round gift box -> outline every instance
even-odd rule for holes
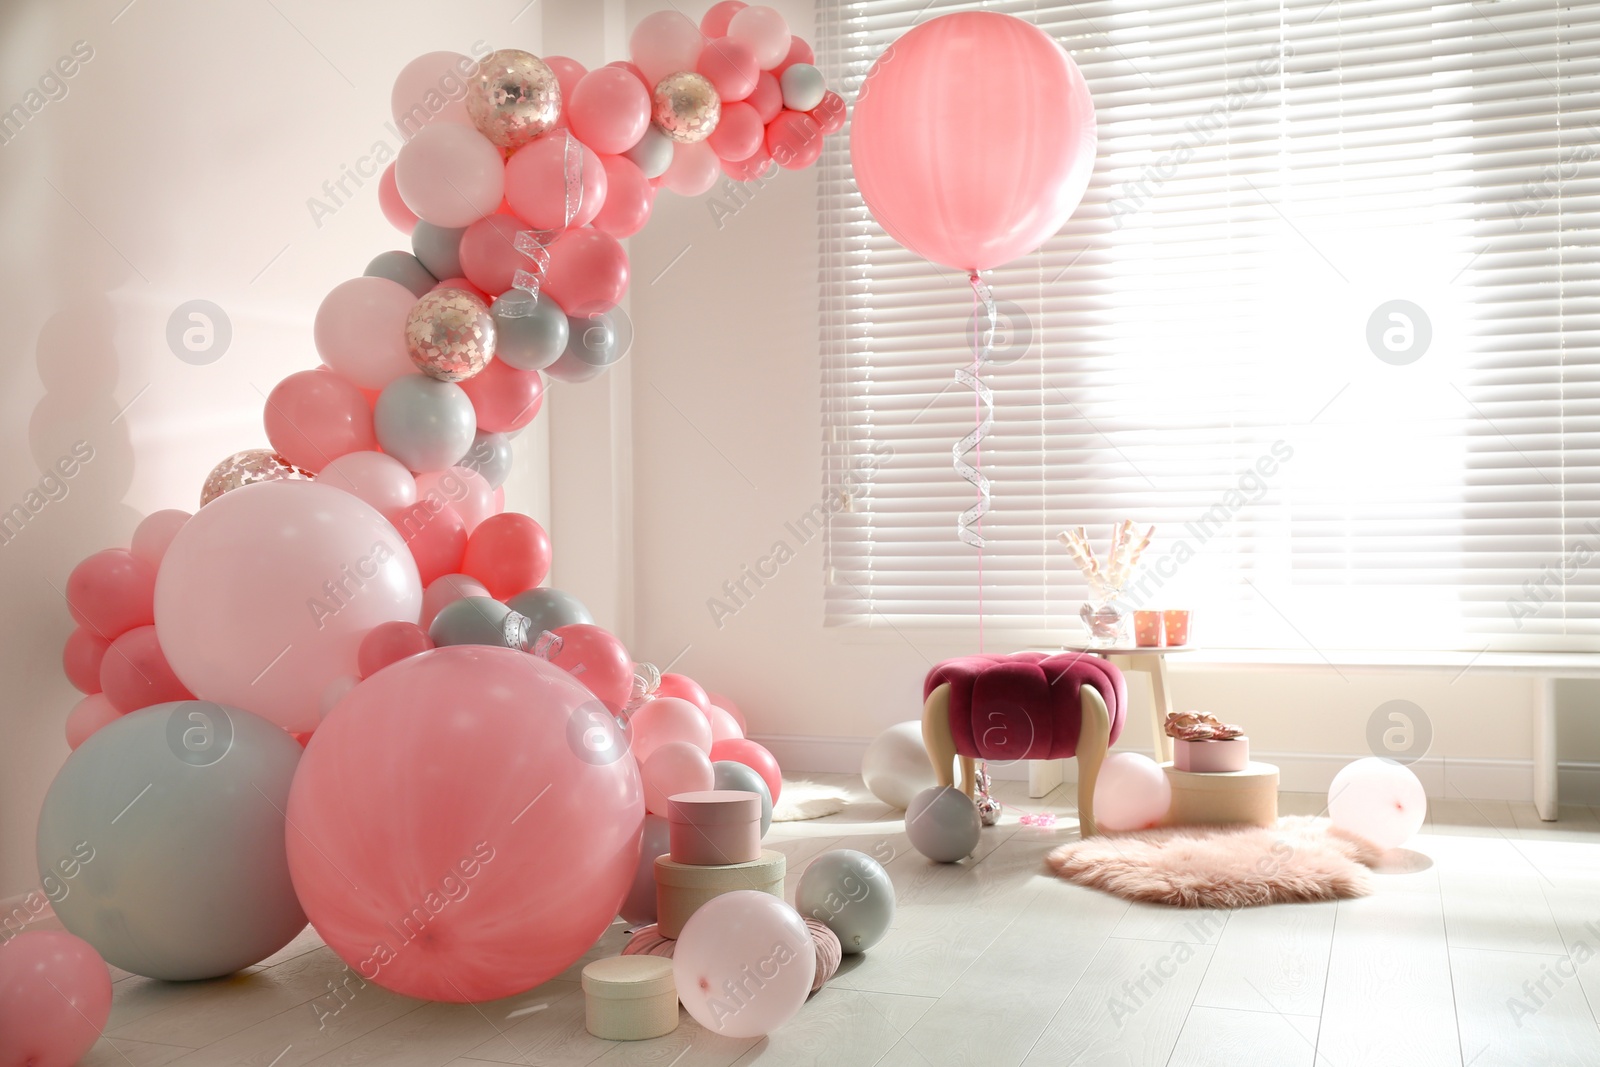
[[[760,840],[761,799],[758,793],[736,790],[713,790],[682,793],[668,797],[670,856],[676,862],[694,865],[724,865],[756,861],[761,855]]]
[[[654,955],[626,955],[597,960],[583,967],[581,982],[585,997],[585,1026],[592,1035],[606,1040],[640,1040],[662,1036],[676,1029],[679,1020],[678,1005],[671,960]]]
[[[668,856],[659,856],[655,862],[659,931],[665,937],[676,938],[691,915],[706,902],[723,893],[739,890],[755,890],[765,892],[782,899],[786,865],[785,854],[764,849],[756,860],[745,863],[721,865],[696,865],[679,863]]]

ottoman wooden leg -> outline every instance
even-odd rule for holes
[[[1084,684],[1080,689],[1081,724],[1076,753],[1078,764],[1078,806],[1081,838],[1097,834],[1093,806],[1095,786],[1100,768],[1109,747],[1110,715],[1102,697],[1092,685]]]
[[[949,722],[949,684],[938,685],[925,701],[922,729],[925,747],[935,771],[937,783],[941,786],[949,786],[953,784],[956,753]]]

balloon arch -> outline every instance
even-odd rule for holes
[[[194,514],[170,509],[146,517],[128,546],[94,553],[70,574],[64,669],[83,697],[66,724],[73,752],[45,799],[38,844],[42,872],[83,839],[99,848],[80,885],[56,906],[62,922],[121,968],[166,979],[212,978],[259,962],[310,922],[361,979],[425,999],[478,1002],[525,991],[570,967],[631,900],[649,819],[665,815],[665,796],[714,786],[716,761],[742,764],[775,800],[782,785],[772,754],[746,738],[739,708],[688,679],[638,663],[574,596],[545,586],[552,546],[537,521],[503,509],[511,437],[538,414],[546,375],[571,383],[595,379],[624,354],[611,317],[629,282],[624,240],[647,223],[658,188],[694,197],[725,176],[742,181],[815,163],[846,109],[776,10],[727,0],[695,24],[674,10],[648,15],[631,34],[631,57],[588,72],[573,60],[502,49],[477,58],[436,51],[407,64],[394,85],[393,114],[409,138],[379,183],[382,212],[411,239],[411,252],[386,252],[323,299],[313,329],[322,366],[289,375],[269,393],[263,417],[270,448],[238,453],[211,471]],[[911,32],[879,61],[864,85],[852,149],[863,196],[890,233],[920,253],[973,273],[1031,249],[1059,226],[1081,194],[1093,145],[1093,118],[1081,77],[1053,40],[1009,15],[939,17]],[[992,63],[983,79],[953,79],[939,53],[964,39]],[[959,160],[944,159],[932,114],[972,117]],[[1006,198],[971,184],[989,162],[1021,154]],[[137,793],[109,840],[99,828]],[[1035,108],[1040,86],[1061,99]]]

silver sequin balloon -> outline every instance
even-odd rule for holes
[[[503,49],[492,53],[480,61],[476,75],[469,84],[466,100],[468,114],[479,131],[493,143],[505,149],[515,150],[555,126],[560,116],[562,104],[559,83],[554,71],[537,56],[521,50]]]
[[[678,72],[663,79],[656,86],[653,96],[653,119],[655,126],[677,143],[695,143],[705,140],[717,127],[721,114],[720,97],[710,81],[698,73]]]
[[[314,480],[314,475],[292,464],[269,449],[251,449],[234,454],[215,466],[209,474],[203,486],[200,502],[202,507],[226,492],[257,482],[292,480]]]
[[[496,323],[488,307],[479,297],[462,289],[444,288],[427,293],[413,306],[406,323],[406,341],[412,361],[425,374],[440,381],[460,382],[481,372],[495,352]]]

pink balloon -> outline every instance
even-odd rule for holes
[[[740,889],[713,897],[693,913],[682,929],[673,954],[673,974],[681,1001],[688,1013],[708,1031],[726,1038],[759,1038],[782,1026],[801,1011],[816,975],[816,948],[802,916],[779,897],[751,889]],[[729,1005],[728,990],[742,990],[735,1009]],[[745,977],[759,973],[756,983]]]
[[[543,380],[538,371],[523,370],[511,366],[498,358],[492,358],[482,371],[470,379],[458,383],[472,403],[479,429],[485,432],[509,432],[521,429],[533,421],[542,406]]]
[[[160,703],[193,699],[193,695],[176,676],[163,653],[154,626],[142,626],[129,631],[113,641],[101,663],[101,686],[103,693],[119,713],[123,714]]]
[[[153,620],[153,601],[156,576],[155,569],[125,549],[106,549],[92,555],[78,564],[68,576],[65,593],[70,613],[75,621],[109,642],[134,627],[150,624]]]
[[[569,231],[550,246],[550,265],[544,280],[544,290],[569,316],[593,315],[608,311],[620,302],[627,289],[629,270],[626,252],[614,236],[588,227]]]
[[[1335,775],[1329,790],[1328,814],[1333,826],[1359,836],[1386,850],[1400,847],[1420,831],[1426,818],[1427,804],[1426,792],[1414,772],[1402,764],[1377,757],[1366,757],[1348,764]]]
[[[395,664],[362,682],[315,733],[296,772],[287,807],[289,866],[296,893],[317,933],[362,978],[409,997],[457,1002],[494,1000],[526,991],[561,973],[583,955],[611,923],[634,877],[645,813],[637,767],[618,747],[594,752],[579,741],[593,698],[571,677],[536,657],[511,649],[464,645],[438,648]]]
[[[458,569],[483,583],[493,598],[504,601],[519,593],[539,586],[549,572],[551,557],[550,541],[543,527],[529,516],[516,513],[503,513],[486,518],[469,536],[465,554]]]
[[[436,615],[448,604],[466,597],[490,597],[487,588],[470,576],[458,573],[443,574],[427,584],[424,594],[422,615],[420,620],[421,626],[425,629],[430,626]],[[462,549],[464,554],[465,545],[463,541]]]
[[[681,196],[696,196],[704,194],[714,186],[720,171],[719,161],[710,144],[705,141],[691,144],[679,144],[674,147],[673,159],[663,177],[665,186]]]
[[[815,64],[815,55],[810,45],[802,38],[798,36],[791,36],[789,45],[789,49],[784,59],[773,70],[774,75],[779,75],[790,66],[800,63],[807,64]]]
[[[786,21],[776,9],[762,5],[748,7],[734,14],[728,23],[727,36],[748,46],[754,54],[762,70],[770,70],[782,63],[790,50],[791,38]]]
[[[852,165],[860,191],[875,219],[902,245],[932,261],[966,271],[990,269],[1033,251],[1061,227],[1079,203],[1092,171],[1096,140],[1093,104],[1079,69],[1049,34],[1020,19],[995,12],[973,11],[940,16],[912,28],[872,67],[860,89],[850,138]],[[985,72],[979,79],[951,78],[952,65]]]
[[[675,794],[711,790],[715,784],[715,773],[707,753],[691,743],[680,741],[671,741],[659,745],[641,762],[640,769],[647,811],[658,816],[668,816],[668,799]]]
[[[440,577],[460,570],[468,539],[465,522],[454,508],[447,503],[419,498],[413,506],[386,513],[386,517],[403,539],[417,570],[420,584],[428,585]]]
[[[754,181],[767,175],[773,166],[773,160],[762,145],[747,159],[733,162],[722,160],[721,165],[724,174],[733,180],[743,182]]]
[[[706,141],[722,161],[737,161],[750,158],[763,146],[765,130],[755,109],[746,102],[723,104],[722,116],[717,127]]]
[[[828,91],[824,93],[822,103],[807,113],[817,122],[824,136],[833,134],[843,128],[847,117],[847,110],[843,98],[835,92]]]
[[[515,216],[497,213],[472,223],[463,234],[459,249],[460,260],[464,274],[476,289],[483,293],[488,301],[512,288],[517,270],[530,270],[533,261],[517,250],[515,242],[519,233],[528,230],[528,225]]]
[[[549,656],[549,661],[578,679],[614,714],[619,714],[632,696],[633,662],[627,650],[618,639],[601,627],[590,624],[572,624],[555,629],[554,634],[561,639],[561,648]]]
[[[1170,784],[1160,766],[1143,754],[1123,752],[1110,755],[1103,762],[1094,788],[1094,816],[1100,829],[1115,832],[1141,830],[1156,826],[1166,814],[1171,802]]]
[[[314,338],[321,360],[344,378],[364,389],[381,389],[399,376],[416,372],[405,343],[405,323],[417,297],[402,284],[383,277],[359,277],[340,284],[327,294],[315,315]]]
[[[711,726],[713,743],[721,741],[740,739],[744,738],[744,732],[742,727],[736,719],[726,710],[714,704],[709,707],[706,713]]]
[[[381,624],[370,631],[363,639],[358,651],[358,668],[363,679],[394,663],[429,650],[436,646],[422,626],[406,621],[395,621]]]
[[[712,5],[702,17],[700,24],[700,30],[707,39],[716,39],[726,35],[728,24],[734,14],[748,6],[743,0],[721,0]]]
[[[442,471],[419,474],[416,481],[419,500],[436,500],[450,505],[461,517],[469,534],[485,519],[498,512],[494,509],[494,490],[481,475],[469,468],[457,466]]]
[[[589,72],[579,82],[566,106],[572,132],[586,145],[600,155],[612,155],[623,152],[637,144],[649,125],[651,114],[651,97],[639,78],[625,70],[608,66]]]
[[[633,62],[623,60],[621,61],[614,61],[606,64],[607,67],[625,70],[634,76],[645,88],[648,95],[652,87],[645,84],[645,78],[643,73]]]
[[[101,727],[118,718],[120,714],[103,693],[96,693],[85,697],[74,706],[65,723],[65,736],[70,749],[75,749]]]
[[[657,697],[673,697],[688,701],[703,713],[707,711],[711,702],[705,690],[691,678],[682,674],[669,672],[661,675],[658,686],[653,695]]]
[[[778,799],[782,785],[781,771],[776,760],[765,747],[747,738],[714,742],[710,754],[712,761],[730,760],[744,764],[760,774],[768,787],[775,804]]]
[[[280,382],[268,395],[263,417],[268,440],[276,452],[295,465],[315,473],[321,471],[331,460],[352,452],[373,450],[377,447],[372,410],[359,388],[337,374],[310,370],[294,373]]]
[[[173,540],[156,582],[154,615],[161,646],[177,676],[196,696],[253,712],[294,733],[316,729],[321,692],[336,677],[356,674],[358,645],[368,630],[385,621],[417,619],[423,597],[416,567],[400,536],[381,514],[350,494],[317,482],[282,481],[252,484],[224,494],[200,510]]]
[[[716,90],[723,104],[723,122],[726,117],[727,103],[745,100],[755,90],[761,70],[754,51],[746,44],[726,37],[709,40],[700,56],[696,68],[697,72],[708,79]]]
[[[0,1063],[10,1067],[70,1067],[84,1057],[99,1038],[109,1018],[112,996],[109,968],[90,944],[61,930],[23,931],[0,945]]]
[[[566,56],[545,56],[544,61],[556,74],[563,103],[560,125],[567,126],[566,103],[570,99],[578,83],[587,72],[587,68],[577,61]]]
[[[671,742],[684,742],[709,755],[713,747],[711,727],[703,712],[688,701],[679,698],[659,696],[647,702],[634,713],[630,721],[632,736],[632,750],[637,760],[646,761],[660,747]]]
[[[601,209],[606,195],[606,173],[595,151],[564,130],[555,130],[542,135],[516,151],[505,164],[505,193],[507,201],[518,217],[535,229],[556,230],[587,225]],[[579,154],[580,182],[569,189],[567,159],[569,148]]]
[[[629,159],[615,155],[602,157],[601,161],[607,175],[607,193],[605,202],[593,221],[594,227],[620,239],[629,237],[640,231],[649,219],[653,203],[654,192],[638,167]]]
[[[133,555],[153,567],[158,567],[172,539],[191,516],[189,512],[176,509],[164,509],[150,514],[143,519],[136,528],[132,538],[131,549]]]
[[[380,208],[387,221],[403,234],[410,235],[414,230],[419,219],[405,204],[399,193],[395,178],[395,163],[391,162],[381,176],[378,188],[378,195]]]
[[[400,462],[385,454],[375,451],[360,451],[342,455],[326,465],[317,476],[318,482],[350,493],[382,513],[410,506],[416,502],[417,483],[411,472]]]
[[[810,166],[819,158],[823,147],[823,136],[819,124],[809,114],[785,109],[766,128],[766,148],[773,159],[784,169],[799,170]]]
[[[748,731],[746,716],[737,704],[728,695],[708,690],[707,695],[711,704],[722,708],[736,721],[742,734]]]
[[[694,70],[704,42],[700,30],[688,17],[675,10],[662,10],[648,15],[637,24],[630,35],[630,52],[632,60],[640,69],[649,85],[653,87],[670,74]]]
[[[781,86],[776,77],[769,72],[762,72],[755,88],[745,101],[757,110],[763,124],[770,123],[783,109]]]
[[[448,51],[436,51],[420,56],[407,64],[397,77],[391,92],[391,112],[397,125],[408,139],[424,126],[434,122],[453,123],[470,126],[471,120],[465,105],[466,81],[476,69],[477,63],[465,55]]]
[[[479,218],[495,212],[505,191],[506,171],[500,150],[473,127],[437,122],[420,130],[400,149],[396,162],[396,185],[406,206],[421,219],[445,228],[462,228]]]
[[[111,643],[89,629],[80,626],[70,634],[63,649],[63,669],[70,683],[83,694],[93,694],[101,692],[100,671],[102,659]]]

